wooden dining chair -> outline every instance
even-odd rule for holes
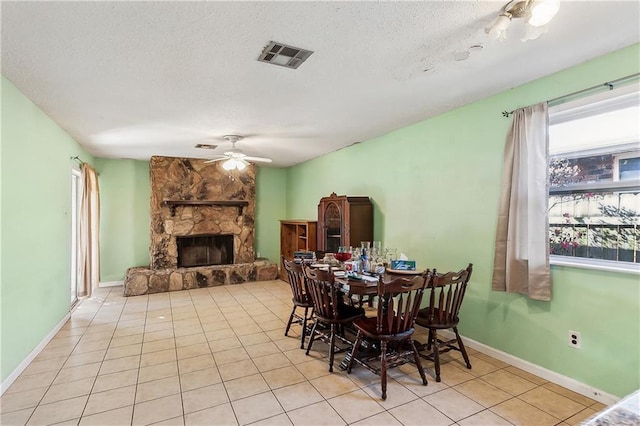
[[[459,313],[470,277],[472,273],[472,266],[471,262],[467,268],[456,272],[452,271],[440,275],[435,269],[427,286],[428,300],[428,306],[420,310],[416,319],[416,324],[429,330],[426,345],[419,344],[422,358],[433,360],[437,383],[441,381],[440,372],[440,354],[454,350],[461,351],[467,368],[471,370],[471,365],[463,343],[458,332],[457,326],[459,322]],[[455,334],[455,338],[447,340],[441,340],[437,330],[452,329]],[[426,348],[426,353],[422,352]]]
[[[313,318],[313,303],[308,291],[304,274],[303,265],[283,258],[283,263],[288,276],[292,294],[293,307],[284,334],[287,336],[291,326],[294,321],[301,325],[301,343],[300,348],[304,349],[304,341],[307,334],[308,336],[307,322]],[[296,312],[298,308],[304,309],[304,313],[300,315]]]
[[[333,372],[334,354],[350,349],[352,342],[346,339],[344,333],[344,326],[359,318],[363,317],[365,313],[364,309],[348,305],[343,302],[342,297],[334,282],[334,276],[331,269],[327,270],[313,269],[305,266],[304,271],[308,287],[314,307],[315,321],[311,332],[306,354],[308,355],[317,336],[329,344],[329,372]],[[328,336],[318,327],[319,323],[328,326],[329,332]],[[348,345],[345,349],[336,346],[336,338]]]
[[[419,354],[413,340],[414,326],[415,320],[420,308],[424,289],[431,274],[428,270],[424,275],[417,276],[412,279],[398,278],[385,284],[380,277],[378,284],[377,317],[356,319],[353,323],[358,332],[351,354],[347,370],[349,374],[355,361],[381,377],[382,399],[385,400],[387,396],[387,369],[402,365],[408,361],[408,357],[412,355],[424,385],[428,385],[424,370],[421,364]],[[359,348],[364,338],[380,342],[380,353],[370,357],[358,359]]]

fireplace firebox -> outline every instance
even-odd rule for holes
[[[200,235],[182,236],[176,237],[178,256],[178,267],[187,267],[234,264],[234,249],[233,245],[234,239],[233,235],[225,235],[218,234],[214,235]]]

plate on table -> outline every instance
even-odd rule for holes
[[[417,270],[404,270],[390,269],[386,269],[386,272],[393,274],[408,275],[419,275],[423,273],[423,271]]]

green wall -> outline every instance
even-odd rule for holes
[[[263,167],[259,167],[256,176],[256,220],[255,243],[256,255],[267,258],[278,263],[280,254],[280,225],[279,220],[286,219],[286,169]]]
[[[546,100],[638,72],[640,67],[638,44],[553,75],[291,168],[287,180],[287,217],[315,217],[318,199],[331,193],[371,196],[375,205],[375,238],[417,260],[420,267],[436,268],[441,271],[462,268],[469,262],[474,263],[474,274],[462,311],[461,333],[467,337],[618,396],[623,396],[640,387],[640,283],[637,275],[594,271],[565,267],[552,267],[553,298],[551,302],[532,301],[522,296],[490,291],[504,140],[510,120],[503,118],[500,112]],[[583,346],[580,351],[567,346],[568,329],[582,332]]]
[[[63,318],[68,313],[70,303],[71,177],[72,162],[69,157],[77,156],[91,163],[94,159],[79,147],[75,141],[26,97],[9,80],[1,78],[1,151],[1,189],[2,207],[1,217],[2,239],[0,297],[0,360],[1,377],[3,381]]]
[[[150,227],[150,188],[149,165],[148,161],[139,161],[127,159],[96,159],[96,169],[99,173],[100,196],[101,200],[100,253],[101,268],[100,281],[105,282],[123,280],[127,269],[131,267],[149,265]]]

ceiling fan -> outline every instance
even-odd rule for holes
[[[269,158],[248,156],[242,152],[242,150],[235,147],[236,143],[243,139],[243,137],[238,135],[226,135],[222,137],[232,144],[232,148],[216,158],[204,162],[209,163],[225,160],[222,166],[224,169],[229,171],[234,169],[243,170],[251,162],[260,162],[269,163],[273,161]]]

